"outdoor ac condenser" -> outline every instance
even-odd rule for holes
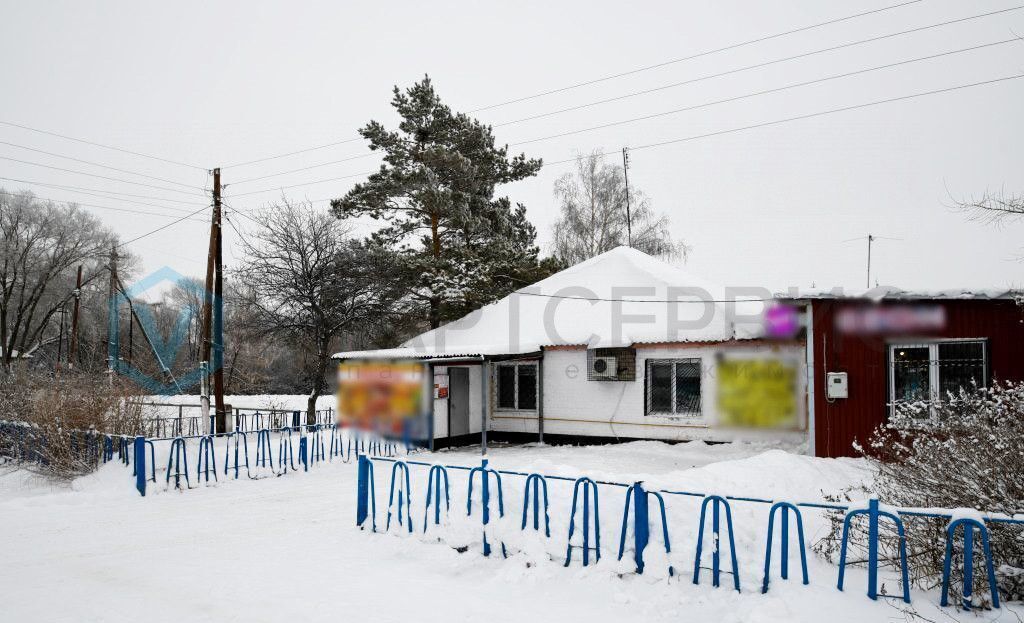
[[[603,357],[594,357],[591,363],[590,378],[617,378],[617,361],[616,357],[611,357],[605,356]]]

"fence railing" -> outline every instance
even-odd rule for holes
[[[642,481],[632,483],[496,469],[485,458],[479,466],[437,464],[408,459],[359,454],[357,475],[356,526],[378,532],[373,463],[385,462],[392,465],[384,531],[391,529],[392,512],[397,503],[397,519],[402,531],[412,531],[411,502],[414,497],[410,466],[428,468],[423,506],[423,533],[451,518],[449,470],[467,473],[465,519],[480,522],[483,556],[494,552],[488,533],[495,512],[502,517],[506,512],[502,476],[524,478],[520,530],[535,532],[550,540],[548,481],[571,481],[573,493],[566,540],[565,567],[572,563],[574,550],[579,550],[583,566],[600,562],[599,486],[625,489],[625,501],[618,543],[618,560],[622,559],[631,543],[633,564],[637,573],[645,572],[645,555],[652,543],[652,530],[658,532],[666,557],[672,551],[665,497],[681,496],[701,499],[691,582],[699,584],[702,570],[710,569],[713,586],[719,586],[722,573],[731,575],[734,590],[741,591],[740,569],[734,534],[732,503],[761,504],[768,506],[767,536],[759,592],[767,593],[771,581],[773,541],[779,538],[780,552],[777,566],[780,577],[788,580],[791,544],[798,550],[803,584],[809,583],[802,509],[824,509],[844,514],[836,588],[843,590],[852,522],[863,516],[867,521],[867,594],[872,600],[892,596],[879,593],[879,549],[882,521],[890,522],[896,533],[902,594],[897,597],[911,603],[904,517],[925,517],[947,520],[941,605],[948,605],[952,555],[959,528],[963,559],[962,608],[972,608],[974,542],[979,541],[993,607],[1000,607],[989,536],[988,524],[1024,525],[1024,517],[950,509],[896,508],[873,499],[847,504],[813,501],[802,502],[667,489],[648,489]],[[474,491],[479,490],[479,518],[473,518]],[[729,555],[729,570],[723,569],[721,556]],[[705,567],[705,549],[710,549],[710,567]],[[705,532],[709,532],[709,546],[704,545]],[[500,543],[501,554],[506,555],[505,542]],[[675,576],[676,570],[670,565],[667,573]]]
[[[158,408],[164,410],[176,411],[175,415],[160,415],[144,418],[142,424],[143,428],[142,433],[148,437],[171,437],[191,435],[200,435],[213,428],[213,415],[209,416],[211,421],[204,426],[203,416],[196,412],[203,407],[197,404],[162,403],[156,402],[140,402],[142,406]],[[277,409],[266,409],[243,407],[231,407],[229,411],[230,431],[254,431],[266,428],[272,429],[307,425],[305,411]],[[335,423],[335,413],[332,408],[316,410],[313,424],[327,425]]]

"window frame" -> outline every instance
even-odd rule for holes
[[[685,418],[691,420],[704,418],[704,374],[703,359],[699,357],[681,357],[679,358],[647,358],[644,362],[644,416],[679,418]],[[695,411],[678,411],[677,378],[676,366],[681,363],[697,365],[699,373],[697,377],[699,392],[699,409]],[[671,381],[670,394],[672,405],[672,411],[653,411],[651,396],[653,390],[651,372],[652,366],[671,364],[672,368],[670,377]]]
[[[899,349],[920,348],[928,348],[928,378],[929,388],[927,401],[930,406],[942,402],[940,369],[939,350],[940,345],[960,343],[979,343],[982,348],[982,355],[981,359],[983,370],[980,387],[984,388],[988,387],[990,365],[988,338],[976,337],[967,338],[950,338],[898,341],[889,343],[887,353],[888,403],[890,414],[894,414],[897,405],[895,381],[895,351]]]
[[[495,410],[505,412],[525,412],[532,413],[537,412],[537,406],[540,400],[539,366],[537,361],[508,361],[494,363],[494,382]],[[535,371],[534,406],[532,409],[519,407],[519,383],[520,377],[519,368],[527,366],[533,367]],[[515,370],[513,376],[513,391],[514,407],[501,407],[500,402],[501,389],[500,384],[500,368],[511,368]]]

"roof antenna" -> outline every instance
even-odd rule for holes
[[[852,242],[860,240],[867,240],[867,258],[866,281],[866,286],[869,290],[871,287],[871,259],[872,243],[877,240],[883,240],[902,241],[902,238],[898,238],[881,236],[877,236],[869,233],[867,236],[849,239],[842,241],[844,243]],[[877,278],[876,277],[875,286],[878,287]]]

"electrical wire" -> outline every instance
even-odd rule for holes
[[[922,0],[912,0],[892,5],[781,32],[710,50],[704,51],[687,56],[657,63],[553,89],[481,107],[466,112],[475,113],[571,90],[619,78],[666,66],[731,50],[799,33],[850,20],[899,8],[917,3]]]
[[[469,110],[467,113],[475,113],[574,89],[674,64],[787,36],[887,11],[923,2],[925,0],[908,0],[899,3],[785,31],[710,50],[697,53],[688,56],[661,62],[606,76],[570,85]],[[239,167],[310,152],[362,140],[362,136],[350,138],[322,145],[233,164],[221,168]]]
[[[208,170],[207,167],[203,167],[134,151],[65,135],[50,131],[43,130],[20,124],[0,120],[0,124],[72,141],[132,155],[199,170]]]
[[[209,208],[211,206],[203,206],[202,208],[155,229],[136,237],[126,241],[118,243],[114,248],[120,248],[127,245],[164,230],[189,218]]]
[[[933,95],[941,94],[1023,78],[1024,74],[1017,74],[993,79],[905,95],[811,113],[723,130],[636,146],[630,146],[629,150],[633,151],[692,141],[802,120],[902,101]],[[236,194],[235,198],[271,191],[280,190],[354,178],[372,174],[378,171],[370,171],[338,177],[323,179],[309,182]],[[577,161],[576,157],[561,160],[546,162],[541,166],[545,167]],[[602,152],[597,155],[604,156],[619,152]]]
[[[41,182],[5,177],[0,177],[1,180],[33,185],[49,188],[67,190],[84,194],[119,200],[123,200],[116,197],[101,195],[95,195],[92,193],[104,193],[107,195],[119,195],[125,197],[148,199],[183,204],[191,206],[201,205],[194,201],[187,201],[176,199],[146,195],[139,195],[114,191],[86,188]]]
[[[202,188],[173,180],[153,176],[146,174],[102,164],[87,160],[72,157],[64,155],[4,141],[0,141],[0,145],[5,145],[37,153],[65,159],[106,169],[137,176],[157,181],[179,185],[190,189],[203,190]]]
[[[651,88],[555,110],[529,116],[496,124],[494,127],[502,127],[561,114],[678,87],[720,77],[726,76],[831,52],[951,25],[1024,9],[1024,4],[1008,8],[937,23],[859,40],[737,68]]]
[[[162,213],[152,212],[122,208],[63,200],[39,196],[33,193],[32,196],[37,199],[59,204],[73,205],[107,210],[152,216],[168,217],[173,218],[173,215]],[[0,190],[0,194],[14,197],[19,195],[19,193],[13,193],[8,191]],[[143,204],[147,206],[152,204]]]
[[[178,189],[159,186],[117,178],[108,177],[91,173],[68,169],[4,156],[0,156],[0,160],[5,160],[64,172],[124,183],[156,189],[184,194],[204,196],[203,193],[194,193]]]
[[[860,109],[933,95],[946,93],[1023,78],[1024,74],[1018,74],[993,79],[900,96],[791,117],[697,135],[646,144],[628,148],[631,152],[639,150],[686,142],[766,127],[838,113]],[[577,161],[576,157],[544,164],[548,166]],[[608,155],[619,152],[603,152],[597,155]]]
[[[638,91],[520,118],[496,124],[492,127],[498,128],[553,116],[687,85],[835,51],[960,23],[1024,9],[1024,4],[1002,9],[941,22],[845,43],[785,57],[732,69]],[[652,118],[704,107],[712,104],[707,104],[595,126],[587,129],[551,135],[519,142],[512,142],[509,146],[519,146],[540,141]],[[241,180],[235,185],[323,167],[373,156],[376,152],[371,151],[341,159]],[[899,65],[982,48],[987,46],[977,46],[971,48],[880,66],[859,72],[852,72],[818,80],[824,81],[892,67]],[[744,97],[750,97],[813,84],[817,81],[812,81],[776,89],[758,92]],[[723,103],[744,98],[740,97],[713,103]],[[1007,43],[1017,39],[1010,39],[992,45]]]
[[[910,64],[1011,43],[1021,43],[1021,38],[1013,38],[935,54],[832,75],[810,80],[703,103],[647,115],[616,121],[512,143],[510,145],[519,146],[592,131],[671,115],[706,108],[725,103],[729,103],[767,94],[771,94],[881,70],[894,68]]]

